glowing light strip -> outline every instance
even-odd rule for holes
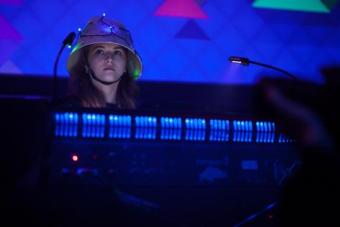
[[[275,123],[271,121],[237,120],[221,119],[210,119],[199,117],[197,118],[189,117],[149,116],[135,116],[127,114],[82,113],[81,115],[73,112],[56,112],[53,117],[54,121],[54,135],[57,137],[76,137],[106,139],[125,139],[168,140],[177,140],[215,142],[266,143],[291,143],[295,141],[276,131]],[[81,121],[78,117],[81,116]]]

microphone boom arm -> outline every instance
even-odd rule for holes
[[[284,70],[274,66],[258,62],[250,60],[248,58],[236,56],[230,56],[229,59],[230,62],[240,64],[247,66],[250,64],[253,64],[268,68],[278,71],[282,73],[295,80],[298,80],[298,78],[290,73]]]
[[[53,88],[52,93],[53,91],[52,98],[52,102],[55,102],[57,99],[57,72],[59,60],[62,52],[67,45],[72,45],[73,42],[75,38],[76,34],[73,32],[72,32],[67,35],[67,36],[63,41],[62,45],[59,50],[56,58],[54,63],[53,72]]]
[[[291,78],[295,80],[298,80],[298,78],[290,73],[284,70],[277,67],[262,63],[250,60],[249,59],[249,63],[250,63],[261,66],[273,69],[274,70],[276,70],[282,72],[284,74],[285,74]]]

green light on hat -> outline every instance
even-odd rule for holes
[[[267,8],[283,10],[288,10],[303,11],[307,12],[324,13],[330,13],[331,9],[335,6],[338,1],[339,0],[298,0],[300,1],[292,0],[255,0],[252,5],[253,7],[258,8]]]
[[[139,75],[140,75],[140,71],[138,69],[134,69],[133,73],[132,74],[132,75],[134,79],[138,79]]]

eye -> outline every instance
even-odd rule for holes
[[[123,56],[123,54],[122,50],[115,50],[114,52],[114,56]]]
[[[104,54],[104,50],[99,48],[97,49],[95,49],[93,53],[95,54],[93,55],[100,55]]]

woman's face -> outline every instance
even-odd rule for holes
[[[112,44],[104,43],[102,44],[95,44],[90,46],[88,56],[88,60],[90,68],[92,69],[96,77],[106,82],[110,82],[115,81],[121,77],[126,70],[127,59],[127,55],[126,50],[122,47],[118,45]]]

